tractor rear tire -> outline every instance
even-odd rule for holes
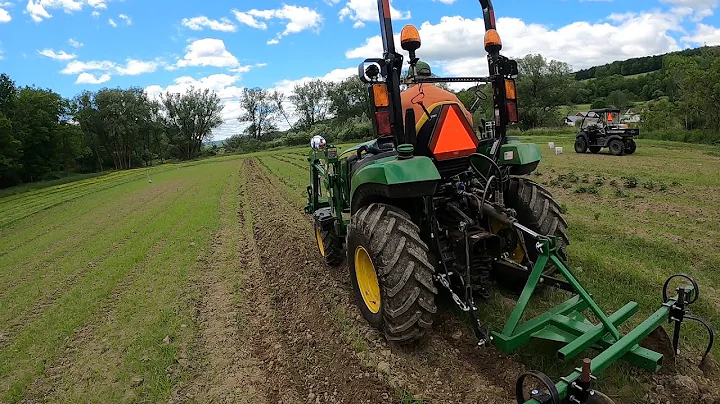
[[[318,249],[326,264],[332,267],[336,267],[342,264],[344,259],[342,251],[342,239],[338,236],[334,230],[324,230],[317,224],[315,224],[315,231]]]
[[[590,146],[589,149],[591,153],[596,154],[600,152],[601,151],[601,147],[597,146]]]
[[[563,218],[560,205],[554,199],[548,190],[539,184],[526,178],[518,177],[511,177],[509,189],[505,196],[506,205],[516,211],[519,223],[542,235],[556,236],[558,244],[558,254],[563,261],[567,261],[567,248],[570,243],[567,221]],[[535,247],[535,240],[526,235],[525,242],[528,252],[528,259],[534,263],[538,257],[538,253]],[[548,264],[545,274],[549,275],[557,271],[555,266]]]
[[[582,137],[578,137],[574,145],[574,150],[575,148],[576,153],[583,154],[587,152],[588,146],[586,140]]]
[[[624,154],[625,150],[625,146],[623,142],[619,140],[615,139],[610,142],[609,147],[612,155],[617,156],[621,156]]]
[[[404,344],[416,342],[424,337],[433,324],[433,316],[437,311],[435,296],[438,292],[433,280],[434,269],[428,257],[429,249],[420,237],[420,231],[406,212],[394,206],[378,203],[374,203],[360,209],[353,215],[348,229],[347,246],[347,258],[351,282],[356,302],[364,318],[374,327],[383,332],[388,341]]]
[[[633,139],[629,139],[626,143],[624,153],[628,155],[630,155],[634,154],[637,148],[637,144],[636,143]]]

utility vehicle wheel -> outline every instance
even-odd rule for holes
[[[580,153],[581,154],[586,153],[588,147],[585,139],[581,137],[577,138],[574,146],[576,153]]]
[[[625,150],[625,146],[622,141],[615,139],[617,140],[612,140],[609,145],[610,150],[613,156],[621,156],[623,155]]]
[[[375,203],[362,208],[352,216],[347,239],[347,255],[350,277],[356,302],[364,318],[374,327],[382,331],[389,341],[401,343],[410,343],[421,339],[432,325],[433,317],[437,310],[435,302],[437,291],[432,278],[434,270],[428,258],[428,246],[421,240],[419,229],[411,220],[408,214],[398,208],[384,204]]]
[[[518,177],[511,177],[509,190],[505,195],[505,201],[508,208],[516,209],[518,222],[541,235],[553,235],[557,237],[560,258],[567,260],[567,247],[570,243],[568,232],[568,222],[563,218],[559,204],[555,201],[550,192],[539,184],[526,178]],[[538,253],[535,247],[535,241],[527,235],[525,241],[530,261],[537,262]],[[548,275],[556,271],[555,265],[548,265],[545,273]]]
[[[590,146],[589,149],[592,152],[590,153],[596,154],[600,152],[601,151],[601,147],[597,146]]]
[[[315,224],[315,232],[318,248],[321,255],[329,266],[336,267],[340,265],[343,261],[344,257],[342,253],[342,241],[340,237],[338,237],[334,230],[324,230],[317,224]]]
[[[626,143],[625,146],[624,153],[630,155],[631,155],[636,151],[637,147],[636,143],[633,139],[629,139]]]

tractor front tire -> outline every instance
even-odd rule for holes
[[[574,148],[577,154],[578,153],[583,154],[587,152],[588,146],[586,140],[582,137],[578,137],[575,143]]]
[[[567,248],[570,243],[567,221],[563,218],[560,205],[554,199],[549,191],[539,184],[526,178],[518,177],[511,177],[509,189],[505,196],[506,205],[516,211],[519,223],[540,234],[557,237],[558,249],[558,254],[563,261],[567,261]],[[538,260],[538,253],[535,247],[535,240],[526,235],[525,242],[528,252],[528,259],[534,263]],[[544,274],[549,275],[556,271],[555,267],[549,264]]]
[[[353,215],[348,229],[347,246],[347,258],[351,282],[356,302],[364,318],[374,327],[383,332],[388,341],[404,344],[412,343],[422,339],[433,324],[433,317],[437,310],[434,297],[438,292],[433,281],[434,269],[428,257],[428,247],[420,237],[420,231],[406,212],[393,206],[380,203],[374,203],[360,209]]]
[[[315,227],[315,232],[318,249],[326,264],[332,267],[336,267],[343,263],[344,257],[342,253],[342,239],[338,236],[334,230],[324,230],[316,222]]]
[[[637,144],[636,143],[633,139],[630,139],[626,142],[625,146],[624,153],[628,155],[630,155],[634,154],[637,148]]]
[[[611,154],[615,156],[621,156],[624,154],[625,150],[625,146],[623,142],[619,140],[615,139],[610,142],[609,146]]]

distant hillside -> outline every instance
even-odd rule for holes
[[[601,78],[616,75],[631,76],[653,72],[662,69],[663,65],[663,60],[666,56],[673,55],[678,55],[688,57],[693,57],[705,54],[720,58],[720,46],[711,46],[691,49],[659,55],[630,59],[623,61],[617,61],[612,63],[581,70],[575,73],[576,80],[584,80],[596,78]]]

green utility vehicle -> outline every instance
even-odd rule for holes
[[[506,128],[519,119],[515,83],[518,72],[517,63],[501,55],[502,43],[496,28],[495,14],[490,0],[480,0],[486,32],[484,43],[488,56],[489,77],[431,78],[409,74],[417,85],[455,82],[491,84],[494,115],[478,137],[457,103],[449,102],[422,106],[423,116],[415,118],[413,109],[402,110],[400,86],[405,57],[396,50],[388,0],[377,0],[384,51],[381,57],[364,60],[357,73],[367,86],[375,139],[343,151],[318,136],[311,141],[306,212],[314,217],[314,234],[319,251],[328,265],[336,267],[346,262],[356,302],[364,318],[390,341],[407,344],[426,338],[438,309],[439,292],[443,290],[468,317],[480,347],[492,346],[507,354],[537,338],[562,343],[557,356],[564,361],[574,360],[589,348],[600,352],[593,360],[585,359],[575,372],[554,383],[540,372],[526,372],[517,381],[518,403],[592,403],[604,396],[591,388],[593,376],[620,359],[655,372],[661,367],[663,355],[638,345],[650,333],[663,333],[662,323],[669,320],[675,325],[674,353],[677,348],[680,325],[685,318],[705,322],[687,313],[687,307],[698,299],[698,287],[688,276],[678,276],[688,282],[672,297],[666,292],[673,277],[665,284],[661,309],[623,336],[617,328],[639,309],[634,301],[607,316],[567,267],[568,225],[550,191],[523,176],[532,173],[542,160],[538,146],[507,139]],[[521,290],[517,304],[503,329],[490,332],[479,318],[493,281]],[[522,322],[529,301],[541,285],[570,292],[568,300],[538,316]],[[410,25],[404,27],[400,36],[402,48],[408,53],[408,69],[414,72],[421,43],[418,30]],[[534,388],[525,389],[527,382],[534,382]],[[596,325],[587,318],[600,320]]]

